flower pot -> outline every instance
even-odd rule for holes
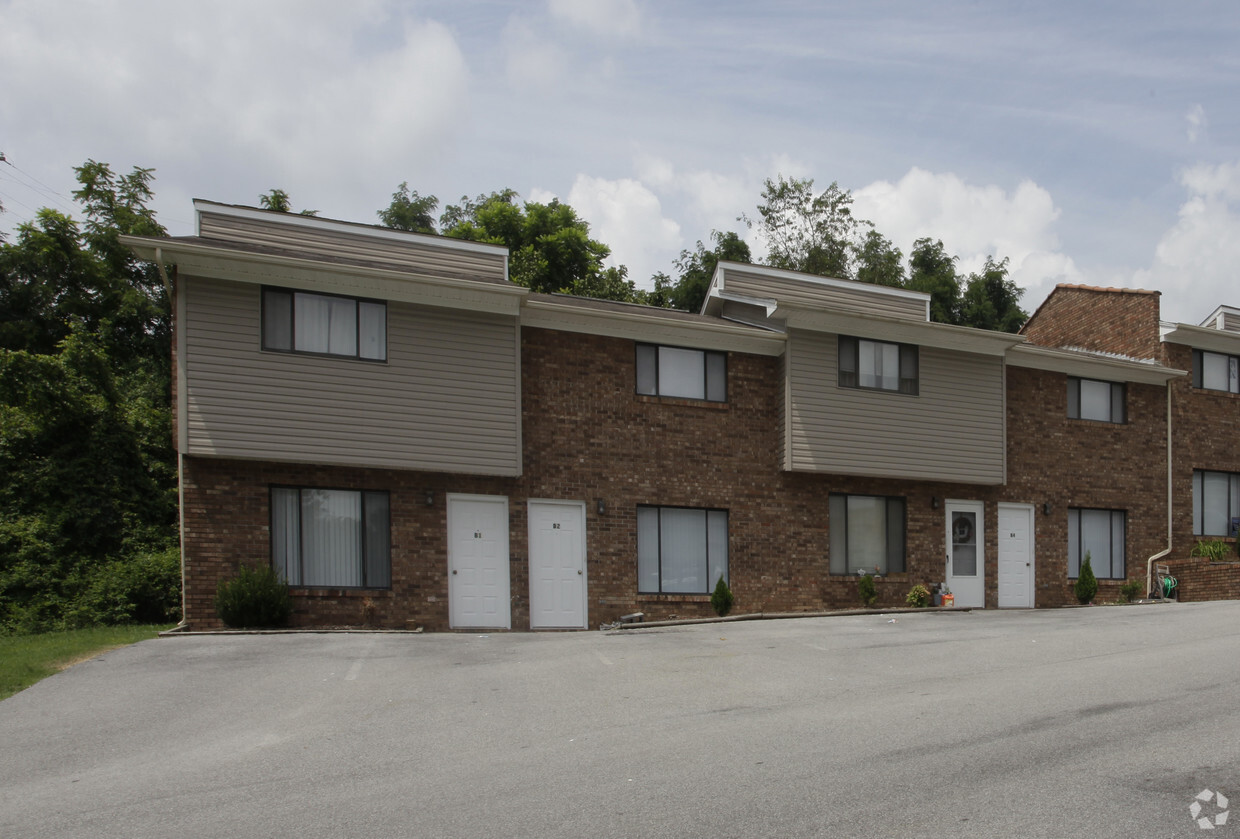
[[[942,597],[942,607],[950,607],[954,606],[954,594],[943,594]]]

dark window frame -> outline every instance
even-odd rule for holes
[[[893,552],[893,545],[887,544],[887,568],[882,571],[883,574],[898,574],[907,572],[908,516],[908,508],[907,497],[903,496],[832,492],[828,496],[828,513],[829,543],[834,546],[836,534],[841,534],[844,556],[842,564],[844,570],[838,570],[839,564],[833,550],[829,556],[829,575],[839,577],[858,575],[858,569],[849,570],[848,531],[847,501],[851,498],[862,498],[879,499],[884,502],[884,533],[889,536],[891,532],[890,516],[893,504],[898,503],[900,508],[899,523],[900,538],[897,552]],[[843,499],[844,507],[843,522],[837,522],[831,513],[832,499]],[[840,527],[841,531],[836,531],[835,527]],[[899,568],[892,566],[898,563]]]
[[[1110,508],[1078,507],[1068,507],[1069,525],[1068,530],[1069,536],[1067,578],[1071,580],[1079,579],[1079,569],[1085,558],[1084,541],[1084,531],[1081,525],[1080,513],[1085,512],[1104,512],[1111,515],[1108,529],[1110,548],[1106,574],[1098,573],[1097,560],[1091,554],[1091,567],[1097,580],[1127,580],[1127,510]],[[1122,570],[1119,576],[1114,575],[1115,556],[1114,531],[1116,515],[1121,518],[1123,530],[1123,543]],[[1072,527],[1071,522],[1074,514],[1077,518],[1077,544],[1073,546],[1071,540]]]
[[[920,389],[920,349],[918,345],[844,335],[839,335],[837,347],[837,383],[839,387],[910,396],[918,396]],[[863,341],[872,344],[897,347],[897,384],[896,388],[874,387],[861,384],[859,367],[860,345]],[[846,358],[851,360],[850,366],[846,366]]]
[[[1220,393],[1240,393],[1240,377],[1238,377],[1237,390],[1232,390],[1230,386],[1232,381],[1230,374],[1230,367],[1240,367],[1240,356],[1232,354],[1204,350],[1193,348],[1192,353],[1192,384],[1194,388]],[[1204,358],[1206,354],[1224,358],[1228,360],[1229,372],[1228,388],[1212,388],[1204,385]]]
[[[391,544],[392,510],[390,490],[359,489],[352,487],[270,484],[269,489],[269,563],[274,570],[280,571],[275,555],[276,507],[273,498],[277,490],[297,491],[298,495],[298,570],[300,582],[290,584],[291,588],[304,589],[387,590],[391,590]],[[362,585],[357,586],[305,583],[304,543],[301,537],[302,524],[301,517],[301,493],[306,491],[320,491],[357,493],[360,497],[361,516],[358,524],[362,543],[359,551]],[[381,585],[367,585],[367,495],[386,497],[387,523],[387,550],[383,560],[386,572],[387,582]]]
[[[659,512],[656,539],[659,555],[657,561],[659,588],[656,592],[642,588],[644,577],[638,572],[638,595],[693,596],[708,595],[712,593],[717,582],[710,582],[711,555],[709,550],[710,544],[710,513],[722,513],[725,517],[725,525],[727,553],[722,576],[725,582],[730,584],[731,546],[731,521],[730,512],[727,508],[699,507],[679,505],[638,504],[636,510],[651,509]],[[664,510],[681,510],[700,511],[705,513],[705,528],[704,535],[706,550],[706,572],[703,576],[707,584],[706,591],[685,592],[681,591],[664,591],[662,536]],[[640,552],[640,533],[638,533],[638,549]]]
[[[690,400],[725,405],[728,401],[728,352],[645,342],[635,342],[635,391],[637,395]],[[659,380],[659,371],[660,365],[659,352],[663,349],[694,352],[703,354],[703,398],[663,393]],[[652,390],[641,390],[643,355],[653,351],[653,377],[654,385]],[[711,399],[710,395],[712,391],[711,362],[712,357],[722,362],[721,380],[715,382],[722,387],[722,398]]]
[[[388,359],[388,305],[386,300],[334,293],[265,285],[260,290],[260,344],[262,351],[336,359],[351,359],[369,363],[386,364]],[[296,299],[297,295],[348,300],[354,302],[354,344],[353,353],[322,352],[296,349],[297,337]],[[362,304],[381,306],[383,311],[383,328],[382,357],[362,356]],[[288,332],[288,346],[275,346],[269,339],[267,324],[269,310],[273,304],[269,295],[287,295],[287,306],[282,315],[287,318]]]
[[[1205,538],[1237,538],[1238,534],[1232,524],[1234,517],[1231,512],[1240,506],[1237,502],[1237,495],[1240,491],[1236,486],[1239,482],[1240,473],[1217,470],[1194,469],[1192,479],[1193,536]],[[1227,476],[1227,509],[1228,533],[1205,533],[1204,477],[1206,473]]]
[[[1127,404],[1127,388],[1125,383],[1084,377],[1067,376],[1068,406],[1067,415],[1069,419],[1082,420],[1090,422],[1101,422],[1124,425],[1128,423]],[[1090,382],[1107,385],[1110,389],[1109,410],[1109,418],[1105,419],[1081,416],[1081,387],[1083,382]],[[1119,419],[1115,418],[1118,409]]]

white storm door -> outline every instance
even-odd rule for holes
[[[946,515],[946,581],[955,598],[954,605],[976,608],[985,608],[984,557],[984,506],[982,502],[964,501],[949,501],[945,503]]]
[[[585,628],[587,624],[586,606],[585,519],[584,502],[532,501],[528,503],[530,574],[530,628]]]
[[[1034,510],[1031,505],[999,504],[998,511],[997,597],[999,608],[1034,608],[1034,536],[1033,532]]]
[[[509,561],[508,501],[506,497],[448,494],[447,499],[449,586],[449,623],[452,628],[511,628]]]

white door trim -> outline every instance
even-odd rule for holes
[[[1001,502],[998,505],[998,524],[1000,528],[998,535],[999,555],[997,559],[998,607],[1003,608],[1034,608],[1036,595],[1035,591],[1036,571],[1036,536],[1035,532],[1036,514],[1034,504]],[[1028,524],[1028,549],[1025,568],[1027,597],[1024,602],[1017,603],[1005,602],[1003,550],[1005,535],[1001,526],[1004,511],[1018,511],[1026,513]]]
[[[499,496],[456,493],[446,493],[449,624],[451,628],[484,628],[511,629],[509,512],[507,496]],[[459,548],[454,541],[455,526],[460,523],[454,510],[459,510],[462,502],[473,504],[489,504],[497,506],[496,512],[502,512],[502,524],[498,525],[494,537],[497,541],[495,562],[497,575],[495,596],[497,600],[495,615],[491,622],[486,623],[470,619],[461,615],[462,586],[458,578],[462,557],[458,556]]]
[[[527,504],[527,521],[529,532],[529,547],[530,623],[531,629],[574,628],[584,629],[588,627],[588,595],[587,552],[587,507],[585,502],[559,499],[528,499]],[[552,623],[539,623],[539,594],[536,589],[534,548],[535,542],[535,506],[552,506],[565,508],[576,514],[578,526],[578,540],[577,549],[579,565],[577,569],[580,585],[580,620],[571,622],[556,621]]]
[[[985,575],[986,553],[985,528],[985,505],[983,501],[954,499],[949,499],[944,502],[945,571],[946,581],[954,594],[954,605],[985,609]],[[970,512],[975,513],[976,532],[974,536],[976,547],[976,575],[969,577],[954,577],[951,571],[953,567],[952,559],[953,543],[953,512]]]

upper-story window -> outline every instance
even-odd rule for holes
[[[723,402],[727,402],[727,372],[726,353],[646,344],[638,344],[636,348],[637,388],[638,394]]]
[[[382,301],[273,288],[263,288],[262,347],[267,350],[333,355],[381,361],[386,360],[386,303]]]
[[[1193,354],[1193,387],[1236,393],[1240,393],[1240,357],[1226,354],[1204,351],[1194,349]]]
[[[1126,389],[1124,383],[1119,383],[1072,377],[1068,377],[1067,384],[1068,418],[1083,419],[1115,423],[1126,423]]]
[[[839,386],[882,390],[917,395],[919,389],[918,346],[841,336],[839,340]]]

